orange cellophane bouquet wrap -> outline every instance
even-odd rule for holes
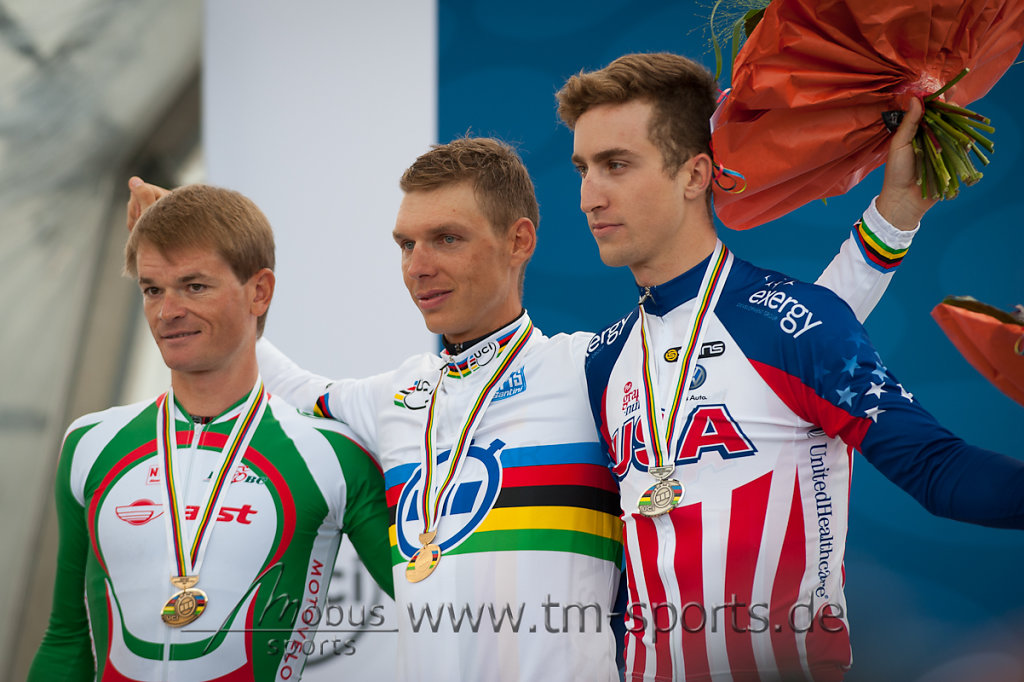
[[[932,316],[953,344],[974,368],[1005,394],[1018,403],[1024,406],[1024,314],[1019,318],[967,297],[949,297],[932,310]]]
[[[946,101],[963,107],[986,94],[1010,66],[1024,45],[1024,0],[773,0],[738,54],[733,67],[732,88],[713,117],[713,150],[718,164],[745,177],[746,189],[736,194],[714,187],[717,216],[732,229],[749,229],[779,217],[813,200],[841,195],[884,162],[890,134],[881,117],[884,111],[906,110],[911,97],[930,95],[967,68],[969,72],[942,96]]]

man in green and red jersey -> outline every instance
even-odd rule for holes
[[[138,280],[150,329],[171,374],[171,389],[154,399],[77,418],[65,434],[55,493],[61,534],[51,623],[31,669],[29,680],[298,680],[307,654],[346,643],[312,638],[326,610],[327,589],[343,529],[367,567],[384,590],[393,595],[382,473],[340,424],[305,417],[267,393],[259,376],[254,348],[274,292],[274,241],[269,223],[253,202],[229,190],[193,184],[173,191],[139,221],[127,241],[125,271]]]

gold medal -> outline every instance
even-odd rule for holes
[[[194,621],[202,614],[206,607],[207,601],[207,594],[202,590],[194,587],[200,577],[196,576],[171,576],[171,583],[180,589],[164,605],[161,615],[163,622],[172,627],[181,627]]]
[[[179,590],[169,598],[161,610],[161,619],[170,627],[181,627],[194,621],[205,611],[208,599],[204,591],[195,587],[199,579],[199,572],[220,508],[224,501],[224,492],[263,415],[266,405],[266,394],[261,380],[258,379],[235,420],[235,424],[222,450],[222,463],[215,472],[203,503],[198,508],[197,521],[190,538],[185,527],[185,505],[178,492],[179,474],[176,467],[177,433],[175,428],[173,387],[166,393],[157,415],[157,451],[162,461],[165,480],[162,493],[169,512],[165,519],[168,541],[174,562],[170,582]]]
[[[414,583],[422,581],[432,573],[436,567],[441,555],[441,548],[433,542],[437,532],[432,531],[419,534],[419,539],[422,545],[409,562],[406,569],[406,577],[409,582]]]

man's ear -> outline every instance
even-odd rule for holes
[[[270,268],[263,268],[253,275],[249,282],[252,289],[251,307],[250,310],[254,316],[259,317],[267,312],[273,296],[276,280],[274,273]]]
[[[704,152],[693,156],[685,162],[680,171],[684,176],[685,183],[684,191],[686,199],[703,199],[713,178],[713,164],[710,157]]]
[[[523,217],[514,222],[509,229],[510,255],[514,265],[522,265],[529,261],[535,251],[537,240],[536,227],[530,219]]]

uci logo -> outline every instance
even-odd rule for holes
[[[499,455],[505,443],[496,438],[487,448],[471,445],[468,451],[460,473],[443,503],[438,535],[440,549],[444,552],[461,544],[480,524],[493,506],[501,486],[501,469]],[[396,529],[398,550],[407,560],[420,548],[419,535],[423,530],[421,511],[422,479],[422,466],[417,466],[404,486],[398,501],[396,512]],[[438,464],[443,465],[449,460],[451,453],[449,449],[438,456]],[[442,465],[440,477],[444,476],[446,469]]]

